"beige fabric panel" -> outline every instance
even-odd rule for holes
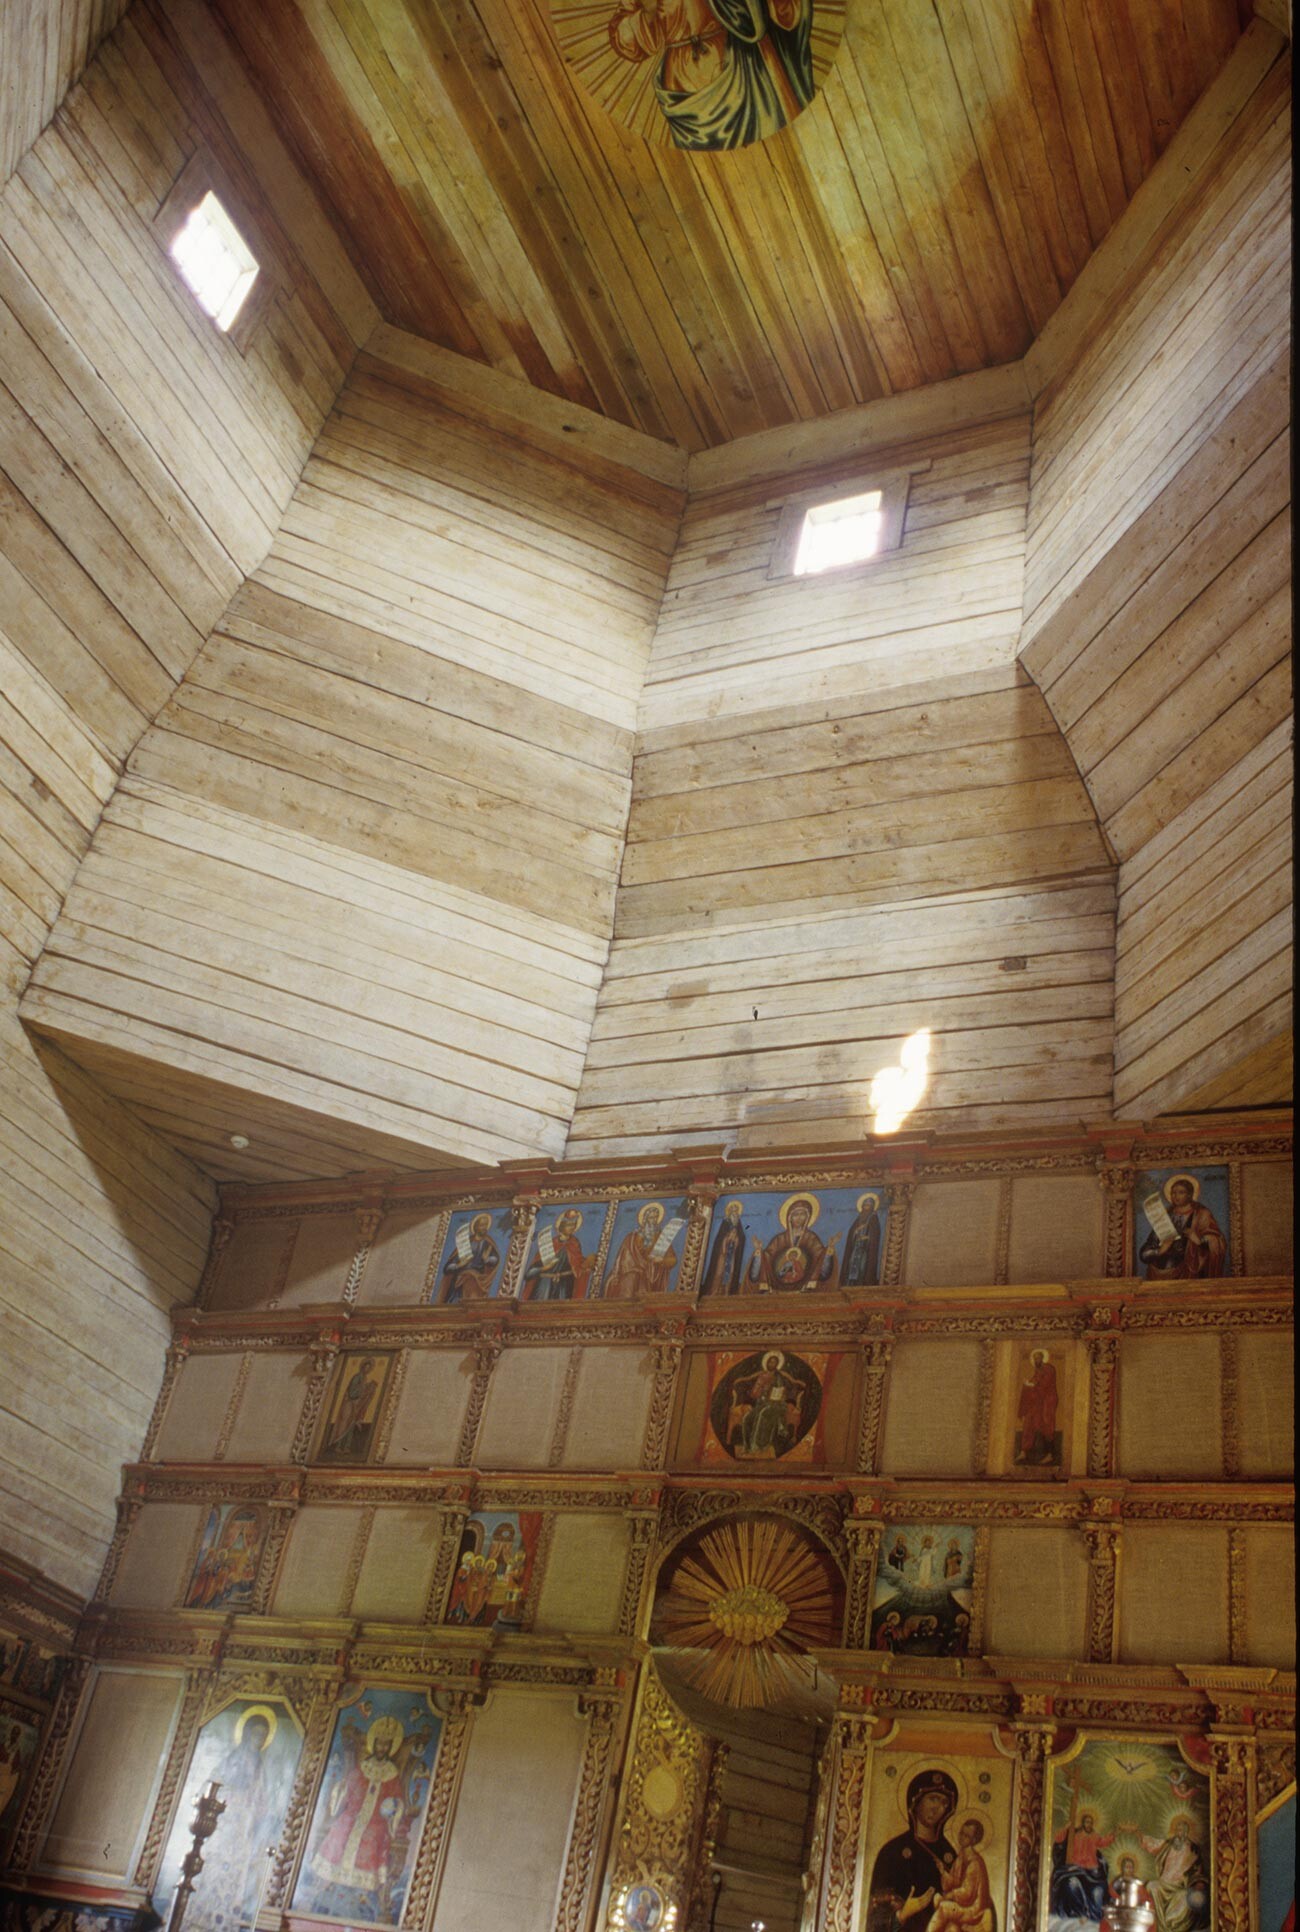
[[[374,1517],[351,1606],[352,1616],[383,1621],[419,1621],[423,1614],[439,1538],[439,1518],[434,1510],[408,1507],[381,1507]]]
[[[1238,1333],[1237,1418],[1239,1471],[1242,1476],[1290,1478],[1294,1464],[1294,1337],[1291,1331],[1258,1331]]]
[[[345,1591],[347,1572],[363,1512],[357,1507],[307,1506],[297,1513],[289,1538],[273,1602],[274,1613],[283,1616],[332,1616],[346,1614]]]
[[[912,1287],[965,1285],[989,1282],[994,1278],[1000,1181],[995,1178],[921,1184],[917,1188],[910,1215],[903,1278]]]
[[[639,1466],[653,1386],[653,1365],[648,1352],[639,1349],[584,1349],[581,1359],[563,1460],[564,1467],[590,1469],[634,1469]]]
[[[89,1872],[120,1883],[128,1880],[163,1769],[163,1763],[184,1688],[184,1677],[177,1673],[107,1669],[97,1673],[40,1861],[43,1867],[56,1871]]]
[[[286,1461],[301,1415],[311,1373],[309,1357],[281,1350],[254,1357],[235,1420],[225,1459],[231,1463]]]
[[[627,1524],[620,1515],[576,1512],[557,1515],[533,1627],[540,1632],[567,1632],[577,1634],[607,1634],[616,1631],[627,1559]]]
[[[431,1262],[434,1236],[440,1216],[420,1211],[388,1214],[379,1227],[363,1272],[358,1292],[358,1305],[417,1304],[425,1298],[425,1279]]]
[[[472,1365],[463,1350],[413,1351],[399,1400],[386,1461],[390,1464],[411,1463],[433,1466],[449,1466],[454,1458],[468,1396]]]
[[[511,1932],[551,1932],[560,1872],[563,1868],[587,1731],[573,1697],[522,1690],[493,1691],[483,1709],[475,1715],[436,1908],[436,1932],[485,1932],[488,1927],[508,1927]]]
[[[1125,1527],[1119,1596],[1120,1661],[1126,1663],[1219,1663],[1228,1660],[1227,1527],[1179,1523],[1166,1526],[1129,1524]]]
[[[1242,1534],[1244,1548],[1245,1648],[1241,1663],[1294,1669],[1296,1644],[1295,1609],[1295,1545],[1292,1525],[1244,1527]]]
[[[1252,1275],[1273,1274],[1291,1275],[1294,1266],[1293,1243],[1294,1184],[1293,1163],[1287,1162],[1245,1162],[1241,1170],[1245,1270]]]
[[[990,1530],[984,1649],[989,1655],[1081,1659],[1087,1654],[1087,1549],[1078,1531],[1068,1527],[1032,1528],[996,1525]]]
[[[1098,1180],[1094,1175],[1022,1176],[1012,1179],[1008,1282],[1065,1281],[1100,1276],[1104,1270],[1104,1200]]]
[[[193,1555],[200,1522],[206,1513],[201,1505],[154,1503],[144,1505],[131,1529],[109,1599],[115,1608],[167,1610],[175,1606],[188,1578],[186,1571]]]
[[[338,1214],[305,1215],[300,1223],[279,1305],[288,1306],[340,1301],[360,1240],[357,1215],[350,1210]]]
[[[546,1466],[558,1409],[559,1395],[569,1361],[567,1348],[507,1348],[499,1358],[492,1374],[474,1458],[480,1468],[533,1468]]]
[[[297,1229],[295,1220],[274,1217],[237,1222],[220,1260],[208,1303],[213,1310],[239,1310],[267,1306],[277,1294]]]
[[[233,1391],[242,1357],[237,1351],[190,1356],[183,1365],[173,1391],[155,1449],[155,1458],[162,1461],[209,1460],[214,1452]]]
[[[903,1340],[894,1346],[887,1389],[881,1471],[890,1476],[968,1476],[974,1472],[974,1430],[977,1406],[980,1342]]]
[[[1220,1342],[1216,1333],[1189,1335],[1174,1331],[1167,1334],[1125,1334],[1120,1341],[1118,1388],[1118,1473],[1133,1478],[1219,1477],[1222,1473]]]

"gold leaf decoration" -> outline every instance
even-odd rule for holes
[[[730,1521],[706,1530],[682,1557],[655,1608],[656,1639],[685,1653],[679,1662],[689,1681],[704,1695],[736,1708],[765,1707],[778,1699],[788,1681],[790,1661],[812,1647],[834,1642],[835,1598],[826,1565],[793,1526],[771,1517]]]

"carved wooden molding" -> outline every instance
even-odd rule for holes
[[[470,1735],[473,1701],[464,1692],[445,1694],[438,1700],[449,1708],[442,1730],[421,1840],[401,1919],[403,1928],[423,1928],[435,1904]]]
[[[141,1462],[151,1460],[173,1393],[190,1350],[188,1342],[173,1340],[166,1350],[162,1382],[151,1413],[140,1455]]]
[[[1011,1862],[1012,1899],[1010,1913],[1010,1932],[1034,1932],[1037,1922],[1040,1859],[1043,1854],[1043,1834],[1045,1762],[1051,1743],[1051,1725],[1021,1722],[1015,1726],[1016,1767],[1014,1805],[1015,1855]]]
[[[213,1219],[209,1249],[195,1296],[195,1307],[201,1310],[207,1307],[220,1272],[220,1265],[226,1249],[233,1234],[236,1222],[223,1212]]]
[[[468,1400],[455,1458],[457,1467],[467,1467],[471,1464],[486,1403],[491,1376],[502,1351],[503,1343],[499,1330],[479,1335],[474,1344],[474,1368]]]
[[[848,1572],[845,1607],[844,1644],[846,1648],[865,1649],[870,1641],[872,1599],[883,1524],[850,1516],[844,1523],[844,1535],[848,1553]]]
[[[1108,1663],[1115,1661],[1118,1641],[1116,1610],[1119,1565],[1121,1558],[1122,1532],[1118,1522],[1085,1521],[1080,1526],[1088,1547],[1088,1564],[1087,1648],[1089,1661]]]
[[[174,1806],[183,1781],[209,1696],[211,1673],[191,1671],[187,1674],[186,1689],[161,1782],[134,1875],[134,1882],[151,1896],[156,1883]]]
[[[662,1468],[667,1456],[668,1438],[683,1350],[683,1338],[679,1325],[668,1326],[655,1343],[653,1350],[653,1383],[641,1460],[642,1469],[655,1470]]]
[[[858,1885],[866,1770],[872,1724],[869,1718],[840,1714],[835,1719],[835,1746],[833,1754],[833,1791],[829,1809],[829,1826],[820,1925],[827,1932],[851,1932],[855,1923],[854,1908]]]
[[[371,1461],[381,1466],[386,1463],[401,1398],[409,1372],[412,1351],[409,1346],[400,1349],[394,1359],[376,1428]]]
[[[468,1503],[448,1503],[441,1508],[437,1548],[424,1611],[424,1623],[438,1624],[444,1621],[451,1589],[454,1581],[459,1550],[470,1511]]]
[[[885,1248],[881,1264],[881,1288],[898,1288],[902,1281],[910,1216],[916,1189],[915,1181],[899,1180],[888,1184],[884,1189],[888,1202]]]
[[[1240,1475],[1239,1391],[1239,1356],[1237,1330],[1226,1326],[1219,1336],[1221,1389],[1220,1410],[1222,1438],[1222,1467],[1225,1478],[1234,1479]]]
[[[385,1215],[382,1205],[362,1205],[356,1209],[358,1241],[342,1291],[342,1300],[350,1308],[356,1304],[363,1275],[376,1236]]]
[[[332,1370],[341,1346],[341,1336],[336,1328],[317,1336],[311,1347],[312,1372],[305,1395],[303,1407],[289,1453],[291,1463],[304,1464],[307,1460]]]
[[[629,1540],[617,1628],[619,1636],[634,1637],[640,1633],[643,1606],[659,1528],[659,1511],[630,1511],[628,1520]]]
[[[860,1475],[876,1474],[879,1470],[887,1385],[892,1355],[892,1336],[882,1335],[865,1341],[862,1350],[863,1372],[860,1423],[855,1458],[855,1468]]]
[[[1254,1925],[1251,1876],[1251,1841],[1253,1836],[1254,1738],[1249,1732],[1211,1732],[1209,1739],[1213,1794],[1216,1932],[1250,1932]]]
[[[74,1657],[65,1672],[36,1765],[36,1769],[20,1815],[8,1862],[10,1872],[20,1877],[30,1870],[52,1816],[54,1797],[60,1783],[68,1751],[92,1668],[88,1658]]]
[[[1115,1407],[1117,1387],[1118,1335],[1112,1332],[1095,1332],[1086,1337],[1089,1369],[1089,1393],[1087,1459],[1087,1475],[1092,1478],[1107,1478],[1114,1474]],[[1094,1318],[1103,1311],[1093,1310]]]
[[[266,1909],[283,1908],[287,1902],[310,1819],[311,1803],[329,1744],[343,1679],[341,1675],[318,1686],[307,1717],[301,1754],[263,1902]]]
[[[583,1350],[579,1347],[571,1347],[569,1353],[559,1397],[548,1455],[548,1468],[559,1469],[563,1463],[581,1366]]]
[[[615,1737],[622,1711],[622,1698],[612,1685],[579,1695],[579,1713],[588,1720],[588,1733],[583,1756],[577,1795],[555,1913],[555,1932],[584,1932],[597,1876],[597,1861],[609,1799]]]
[[[212,1452],[212,1460],[219,1462],[225,1459],[235,1427],[253,1364],[253,1355],[246,1351],[241,1356],[226,1408]]]
[[[103,1567],[91,1600],[95,1604],[107,1602],[120,1567],[132,1527],[137,1519],[143,1502],[143,1496],[139,1487],[131,1484],[116,1501],[116,1521]]]

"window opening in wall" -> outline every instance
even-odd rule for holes
[[[878,489],[814,506],[805,513],[800,531],[793,567],[795,576],[807,575],[866,560],[880,548],[884,525],[882,490]]]
[[[170,244],[170,254],[199,303],[223,333],[231,328],[258,276],[259,265],[216,195],[209,190],[192,210]]]

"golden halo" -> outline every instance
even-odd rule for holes
[[[401,1719],[391,1715],[380,1715],[370,1726],[366,1735],[366,1749],[371,1756],[375,1755],[377,1737],[382,1733],[386,1737],[391,1737],[395,1730],[398,1744],[406,1734]]]
[[[862,1212],[869,1201],[874,1209],[878,1209],[880,1205],[880,1197],[878,1193],[869,1191],[858,1197],[856,1205],[858,1212]]]
[[[469,1223],[471,1233],[480,1228],[490,1229],[491,1223],[490,1212],[480,1212],[473,1215]]]
[[[730,1214],[733,1209],[739,1214],[743,1214],[743,1203],[738,1200],[734,1200],[727,1203],[724,1208],[724,1217]]]
[[[976,1812],[967,1812],[960,1815],[956,1813],[945,1823],[945,1831],[959,1837],[961,1829],[968,1823],[974,1823],[980,1827],[980,1842],[987,1840],[989,1831],[988,1820]]]
[[[966,1780],[951,1761],[928,1756],[914,1757],[906,1772],[900,1767],[895,1783],[894,1797],[903,1821],[911,1828],[907,1805],[907,1790],[913,1778],[923,1769],[936,1769],[944,1771],[956,1784],[958,1793],[956,1802],[944,1822],[943,1829],[946,1834],[963,1808],[971,1816],[979,1815],[971,1810]]]
[[[567,1208],[558,1214],[554,1225],[557,1233],[561,1224],[566,1221],[570,1221],[580,1228],[583,1222],[583,1214],[576,1208]]]
[[[664,1219],[664,1208],[657,1202],[652,1201],[644,1205],[637,1214],[638,1225],[644,1225],[647,1219],[652,1217],[659,1223]]]
[[[1191,1189],[1193,1202],[1199,1202],[1200,1190],[1200,1183],[1195,1176],[1185,1173],[1179,1173],[1170,1176],[1162,1186],[1161,1191],[1167,1203],[1172,1205],[1171,1192],[1173,1185],[1179,1181],[1185,1182]]]
[[[784,1371],[785,1365],[785,1355],[779,1350],[768,1350],[762,1352],[761,1368],[766,1369],[770,1363],[774,1365],[775,1372],[780,1373]]]
[[[778,1212],[778,1218],[783,1229],[788,1232],[788,1216],[795,1205],[802,1202],[809,1208],[809,1228],[815,1226],[820,1210],[820,1204],[816,1197],[805,1193],[791,1195],[782,1204]]]
[[[258,1748],[263,1752],[269,1747],[275,1736],[278,1726],[278,1715],[273,1708],[265,1704],[252,1704],[247,1707],[237,1720],[234,1730],[234,1740],[237,1745],[242,1742],[245,1727],[251,1717],[258,1716],[266,1720],[268,1727],[268,1732],[265,1742]]]

